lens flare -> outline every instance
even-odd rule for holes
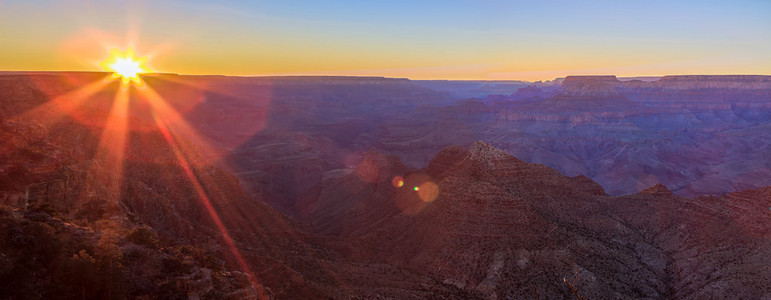
[[[400,176],[397,176],[392,179],[392,185],[397,188],[400,188],[404,186],[404,178]]]
[[[419,213],[436,201],[440,193],[439,185],[435,182],[433,178],[427,174],[423,173],[411,173],[403,177],[403,185],[407,189],[398,189],[395,194],[394,202],[397,208],[403,213],[407,215],[415,215]]]
[[[144,85],[139,74],[153,72],[146,65],[148,58],[146,57],[137,57],[132,48],[129,48],[124,52],[117,49],[112,49],[109,56],[99,65],[106,71],[113,72],[113,78],[121,78],[122,87],[127,87],[130,83],[139,86]]]
[[[438,197],[439,193],[439,189],[438,185],[430,181],[422,183],[419,187],[415,187],[415,191],[417,191],[419,196],[422,201],[427,202],[432,202]]]

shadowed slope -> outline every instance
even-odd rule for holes
[[[768,231],[767,188],[730,194],[722,197],[683,198],[674,196],[662,185],[654,186],[638,194],[618,197],[606,196],[601,187],[586,177],[567,177],[545,166],[523,162],[485,143],[477,142],[467,148],[449,147],[440,152],[425,170],[405,170],[404,177],[421,176],[419,181],[406,180],[404,189],[390,186],[387,178],[369,185],[377,191],[384,191],[390,201],[378,202],[364,201],[356,203],[369,208],[348,211],[335,209],[334,219],[342,222],[360,216],[357,211],[383,211],[396,206],[402,210],[385,221],[377,219],[366,233],[359,232],[361,245],[350,253],[360,259],[385,262],[419,272],[486,298],[527,298],[533,296],[533,287],[544,297],[572,297],[572,292],[561,280],[576,275],[579,294],[588,298],[694,298],[736,296],[755,298],[768,296],[771,291],[762,281],[769,273],[762,258],[771,253]],[[426,203],[411,186],[423,186],[420,181],[437,183],[438,197]],[[349,180],[344,178],[326,185],[338,189]],[[377,198],[376,192],[359,199]],[[337,205],[329,200],[319,205]],[[324,207],[316,209],[318,213],[328,212]],[[338,199],[356,197],[355,193]]]

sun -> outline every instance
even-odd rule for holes
[[[146,73],[153,71],[146,66],[147,61],[147,57],[136,57],[133,48],[128,48],[125,52],[115,49],[110,50],[110,55],[99,65],[106,71],[113,72],[113,78],[121,78],[122,86],[126,87],[131,83],[140,87],[143,84],[139,74]]]

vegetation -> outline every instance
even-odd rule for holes
[[[113,244],[97,245],[92,237],[84,236],[85,230],[68,228],[66,223],[52,218],[44,212],[32,210],[26,211],[15,211],[6,207],[2,209],[0,220],[0,240],[7,241],[0,246],[0,299],[75,299],[120,299],[125,297],[125,290],[123,282],[123,271],[120,248]]]
[[[153,249],[158,249],[160,245],[157,234],[150,228],[146,226],[142,226],[135,229],[129,234],[127,238],[130,242],[147,247]]]
[[[151,227],[143,226],[132,230],[125,238],[110,232],[95,232],[90,229],[66,223],[47,214],[44,205],[26,210],[16,209],[0,205],[0,262],[0,299],[124,299],[129,297],[150,296],[160,299],[186,299],[188,291],[184,289],[186,280],[192,278],[201,279],[195,274],[210,274],[211,287],[225,295],[228,288],[222,286],[229,283],[223,268],[224,262],[216,258],[214,254],[191,245],[164,247]]]

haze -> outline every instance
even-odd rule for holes
[[[632,3],[627,1],[532,1],[512,3],[505,1],[390,1],[382,3],[295,1],[265,2],[221,1],[217,3],[202,1],[0,1],[0,69],[10,71],[99,71],[98,65],[109,49],[133,46],[139,55],[150,55],[150,68],[160,72],[187,74],[255,75],[371,75],[420,79],[500,79],[547,80],[567,75],[613,74],[623,76],[682,74],[768,74],[771,68],[768,51],[771,47],[771,1],[649,1]]]

